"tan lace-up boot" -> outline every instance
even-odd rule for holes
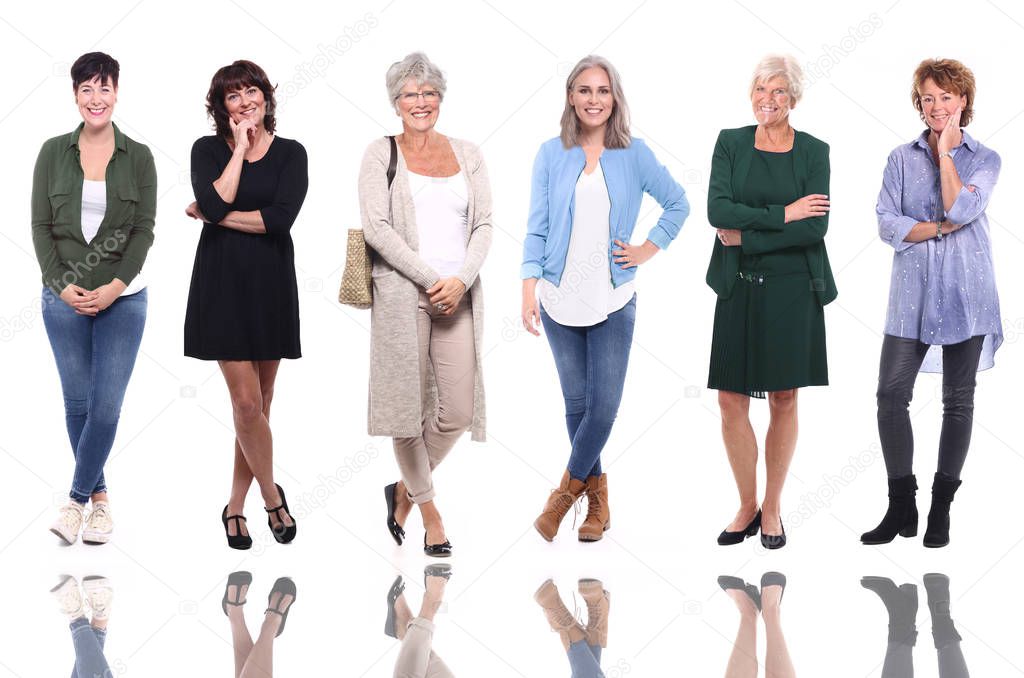
[[[598,541],[603,537],[603,533],[610,528],[610,512],[608,500],[607,473],[600,476],[591,476],[586,479],[586,494],[588,506],[586,518],[578,531],[578,540],[583,541]]]
[[[567,469],[562,478],[560,486],[551,492],[543,511],[535,521],[534,526],[545,540],[552,541],[557,532],[561,522],[574,503],[580,499],[586,488],[585,483],[570,477]]]
[[[543,583],[534,595],[535,601],[542,607],[552,631],[559,634],[563,647],[567,652],[571,643],[584,639],[585,632],[582,626],[564,604],[553,581],[549,579]]]
[[[607,647],[608,625],[610,602],[610,595],[608,591],[604,590],[602,582],[594,579],[580,579],[578,583],[578,590],[586,603],[587,609],[586,641],[588,645],[594,646]]]

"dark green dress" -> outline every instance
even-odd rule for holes
[[[804,246],[794,246],[756,254],[741,253],[739,271],[731,296],[717,301],[715,313],[708,387],[763,398],[765,393],[828,383],[824,315],[823,308],[816,296]],[[802,196],[795,179],[793,152],[773,153],[754,149],[745,185],[737,197],[739,203],[752,207],[789,204]]]

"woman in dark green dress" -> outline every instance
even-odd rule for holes
[[[828,221],[829,161],[827,144],[790,126],[789,115],[802,94],[802,71],[790,56],[768,56],[755,69],[750,96],[757,125],[721,131],[714,152],[708,198],[708,217],[718,234],[707,275],[707,283],[717,294],[708,388],[718,389],[724,442],[740,496],[740,508],[731,524],[718,536],[719,545],[737,544],[761,530],[761,544],[772,550],[786,544],[780,505],[783,486],[797,441],[797,388],[828,383],[823,306],[835,298],[836,290],[823,241]],[[756,481],[757,441],[748,416],[750,397],[768,398],[771,420],[765,443],[767,481],[763,503],[758,506]]]

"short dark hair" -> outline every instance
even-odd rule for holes
[[[80,84],[89,82],[98,77],[102,85],[110,78],[114,87],[118,87],[119,69],[119,62],[107,54],[100,52],[90,52],[80,56],[71,67],[70,72],[73,83],[73,88],[76,92]]]
[[[274,94],[276,86],[271,84],[265,71],[255,63],[247,60],[237,60],[231,64],[223,67],[214,74],[206,99],[207,114],[212,118],[218,136],[228,139],[232,137],[230,118],[225,103],[225,98],[228,92],[255,86],[261,90],[265,100],[266,108],[263,124],[268,133],[274,133],[276,125],[276,100]]]

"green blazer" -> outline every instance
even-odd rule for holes
[[[792,247],[804,247],[812,286],[820,303],[824,306],[836,298],[837,291],[824,243],[829,216],[807,218],[785,224],[785,205],[772,205],[762,208],[754,208],[736,201],[735,197],[745,184],[753,153],[756,125],[720,131],[714,151],[709,185],[707,214],[710,224],[717,228],[742,230],[742,246],[725,247],[716,238],[705,281],[721,299],[731,295],[736,280],[741,253],[759,254]],[[829,194],[829,145],[810,135],[796,130],[793,149],[795,178],[801,194]]]

